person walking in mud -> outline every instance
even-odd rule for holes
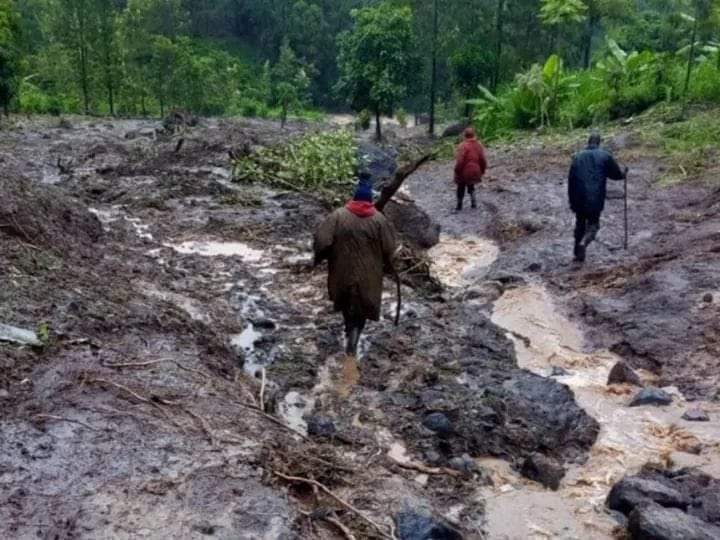
[[[607,179],[622,180],[626,178],[628,171],[628,167],[621,168],[610,153],[600,148],[601,138],[599,132],[593,132],[589,139],[587,148],[574,156],[570,168],[568,184],[568,190],[570,206],[576,217],[576,222],[574,234],[575,243],[574,252],[575,262],[584,263],[587,246],[595,239],[600,227],[600,217],[605,205]]]
[[[374,207],[371,181],[369,175],[361,174],[352,200],[326,218],[314,232],[314,262],[317,267],[325,258],[329,261],[328,291],[335,310],[342,312],[344,318],[346,341],[346,354],[356,356],[359,339],[367,320],[379,320],[381,308],[382,284],[385,269],[391,270],[396,246],[394,229],[388,220]]]
[[[457,202],[456,211],[462,211],[466,191],[470,196],[471,204],[471,208],[477,208],[477,204],[475,186],[480,183],[487,169],[487,163],[485,155],[485,150],[481,143],[477,140],[475,132],[472,127],[467,127],[464,132],[464,141],[456,148],[456,163],[454,171],[454,180],[457,187]]]

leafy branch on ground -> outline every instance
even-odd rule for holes
[[[357,149],[351,132],[347,130],[338,130],[329,132],[313,133],[291,140],[283,145],[261,149],[246,156],[233,159],[233,181],[241,183],[262,183],[295,191],[310,191],[317,194],[337,195],[340,191],[347,192],[353,184],[357,163]]]

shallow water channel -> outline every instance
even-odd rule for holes
[[[556,493],[523,479],[504,462],[494,459],[480,459],[480,465],[492,471],[495,486],[483,490],[487,503],[487,530],[490,539],[507,540],[542,538],[575,539],[611,539],[617,523],[606,510],[604,503],[611,486],[625,475],[635,473],[646,463],[682,466],[696,466],[709,472],[720,462],[720,427],[715,422],[697,423],[683,421],[680,416],[690,407],[675,388],[664,388],[676,396],[673,404],[666,407],[627,407],[637,388],[621,385],[607,386],[608,373],[619,358],[606,350],[587,350],[581,326],[567,318],[555,304],[550,292],[539,282],[507,290],[493,305],[491,320],[506,331],[515,345],[519,367],[549,378],[554,368],[562,368],[566,374],[555,378],[572,390],[579,405],[599,422],[601,431],[586,463],[571,466]],[[441,237],[440,244],[431,251],[436,276],[450,289],[475,285],[498,256],[498,247],[490,241],[475,237]],[[717,404],[695,402],[691,405],[712,412],[720,409]],[[645,383],[653,384],[653,374],[640,372]],[[703,449],[699,455],[692,453],[699,444]]]

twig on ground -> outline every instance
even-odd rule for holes
[[[337,518],[330,515],[323,514],[319,514],[316,512],[311,512],[300,510],[300,514],[306,517],[311,520],[313,519],[317,519],[325,521],[335,526],[344,536],[348,540],[356,540],[356,538],[348,528],[340,522]]]
[[[278,419],[260,410],[257,406],[239,402],[236,402],[237,404],[262,416],[271,422],[285,429],[298,436],[304,440],[309,441],[308,437],[302,433],[287,425]]]
[[[374,521],[361,511],[335,494],[328,488],[326,486],[315,480],[299,477],[286,475],[277,471],[272,470],[273,474],[287,481],[305,483],[314,486],[329,496],[345,508],[352,512],[374,528],[385,538],[393,539],[393,535],[386,532],[385,528]]]
[[[168,361],[164,359],[160,359],[158,360],[154,360],[145,362],[115,363],[102,363],[106,367],[114,368],[133,367],[144,367]]]
[[[261,387],[259,397],[259,404],[261,412],[265,412],[265,405],[264,396],[266,381],[266,372],[265,368],[261,368]]]
[[[461,472],[451,469],[443,467],[439,468],[430,467],[418,462],[412,461],[404,462],[391,457],[390,459],[401,468],[412,470],[431,475],[446,475],[454,477],[458,477],[463,476]]]
[[[183,410],[192,417],[198,421],[213,447],[217,447],[217,440],[213,434],[210,426],[206,419],[189,409],[190,408],[183,407]]]
[[[91,430],[96,431],[103,431],[93,427],[88,424],[81,421],[63,417],[54,415],[44,414],[38,414],[33,417],[39,419],[47,419],[72,423],[78,424]]]

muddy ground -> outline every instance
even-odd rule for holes
[[[415,174],[399,199],[428,213],[442,229],[441,243],[432,250],[435,277],[446,287],[404,287],[403,323],[393,329],[394,291],[389,281],[383,321],[370,325],[357,366],[343,358],[341,325],[325,298],[323,269],[309,269],[311,230],[329,208],[311,196],[231,183],[227,150],[275,144],[289,135],[264,122],[206,121],[182,134],[163,134],[160,122],[74,120],[68,125],[42,119],[21,122],[0,134],[0,155],[4,168],[0,209],[0,322],[38,332],[42,346],[0,343],[0,451],[0,526],[4,537],[31,538],[344,538],[430,538],[432,527],[446,538],[532,538],[542,527],[513,528],[527,501],[548,493],[517,474],[527,456],[538,452],[568,470],[568,488],[579,489],[587,463],[595,467],[594,444],[608,429],[571,381],[553,379],[537,353],[537,339],[511,302],[530,305],[524,286],[547,286],[548,326],[577,324],[575,346],[621,355],[659,385],[677,385],[685,399],[714,400],[717,382],[717,202],[703,186],[656,191],[651,182],[658,163],[643,160],[632,146],[622,148],[636,175],[630,255],[617,250],[617,213],[611,200],[605,229],[582,269],[568,265],[571,242],[562,186],[568,148],[506,149],[492,154],[494,179],[482,187],[482,210],[451,215],[450,163],[435,163]],[[565,537],[605,538],[622,520],[599,505],[573,508],[562,490],[556,505],[546,512]],[[711,431],[702,435],[701,466],[718,461]],[[425,217],[413,238],[429,245],[438,231]],[[602,497],[632,462],[591,493]],[[290,477],[318,481],[348,504],[343,504],[317,486]],[[292,125],[290,136],[311,128]],[[589,525],[576,516],[597,516]]]

